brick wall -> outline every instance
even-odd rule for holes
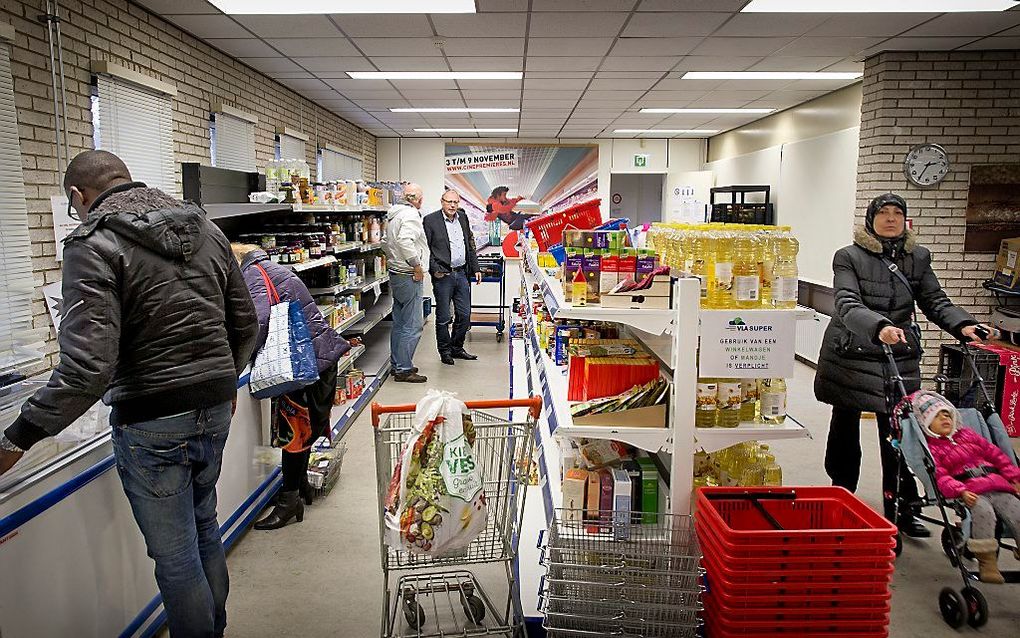
[[[914,226],[922,243],[931,249],[935,270],[949,296],[981,320],[986,320],[995,301],[980,285],[992,274],[995,254],[963,253],[970,168],[979,164],[1020,162],[1020,51],[986,51],[982,52],[887,52],[871,58],[865,62],[857,194],[857,208],[861,215],[874,195],[889,191],[901,193],[908,202]],[[902,162],[910,146],[927,142],[942,144],[949,154],[952,169],[939,187],[925,191],[909,185],[902,173]],[[937,363],[939,342],[951,340],[931,323],[922,322],[926,338],[925,368],[930,374]]]
[[[376,162],[375,138],[366,132],[127,0],[60,0],[71,154],[92,148],[92,127],[90,99],[92,89],[91,60],[107,60],[177,86],[178,94],[174,100],[174,146],[179,180],[179,162],[210,163],[209,120],[211,102],[224,102],[259,116],[256,132],[257,163],[260,167],[273,156],[275,128],[285,126],[302,131],[312,137],[306,145],[307,160],[314,170],[316,142],[330,144],[364,157],[364,178],[375,179]],[[36,285],[60,281],[61,275],[55,252],[49,197],[61,193],[57,169],[52,94],[46,29],[35,17],[44,12],[45,1],[0,0],[0,21],[13,24],[17,37],[10,51],[19,124]],[[33,304],[36,328],[51,328],[46,348],[49,360],[27,372],[48,368],[56,361],[55,335],[39,291]]]

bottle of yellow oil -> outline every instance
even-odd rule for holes
[[[775,238],[775,264],[773,269],[772,304],[773,308],[791,309],[796,307],[798,295],[798,273],[797,258],[799,250],[799,241],[789,232],[785,232]]]
[[[732,233],[721,230],[712,230],[709,235],[709,250],[711,267],[710,271],[709,302],[708,306],[712,308],[724,309],[734,307],[733,288],[733,244]]]
[[[719,379],[717,385],[717,392],[718,414],[717,427],[735,428],[739,425],[741,413],[741,379]]]
[[[762,420],[769,424],[776,425],[784,423],[787,413],[787,385],[785,379],[762,379],[760,389],[761,411]]]
[[[718,380],[709,378],[705,378],[697,380],[695,426],[701,428],[709,428],[717,426],[718,416]]]
[[[708,302],[710,279],[708,256],[709,243],[706,233],[699,231],[694,231],[689,234],[687,241],[689,256],[689,273],[700,280],[700,291],[701,307],[708,307]]]
[[[741,400],[740,421],[746,423],[753,422],[757,419],[758,401],[759,395],[757,379],[743,379],[741,382]]]
[[[753,233],[737,233],[732,243],[733,247],[732,286],[733,304],[738,308],[757,308],[761,305],[760,288],[760,275],[758,261],[758,241]]]
[[[772,304],[775,257],[775,233],[767,229],[763,229],[758,235],[758,261],[760,281],[760,289],[761,307],[770,308]]]

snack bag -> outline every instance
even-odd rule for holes
[[[449,392],[430,390],[417,405],[413,431],[394,471],[385,503],[386,541],[392,547],[413,553],[439,557],[454,554],[465,548],[486,528],[487,506],[482,486],[482,475],[473,453],[475,430],[466,405]]]

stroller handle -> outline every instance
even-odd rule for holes
[[[891,378],[900,394],[900,400],[908,395],[903,378],[898,368],[891,346],[883,342],[882,349],[886,356],[887,362],[892,373]]]

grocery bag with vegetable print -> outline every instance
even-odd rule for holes
[[[470,413],[464,404],[449,392],[430,390],[417,405],[412,432],[392,476],[385,505],[386,543],[396,549],[437,557],[454,555],[465,549],[486,527],[487,507],[482,483],[483,478],[474,456],[475,432]]]

